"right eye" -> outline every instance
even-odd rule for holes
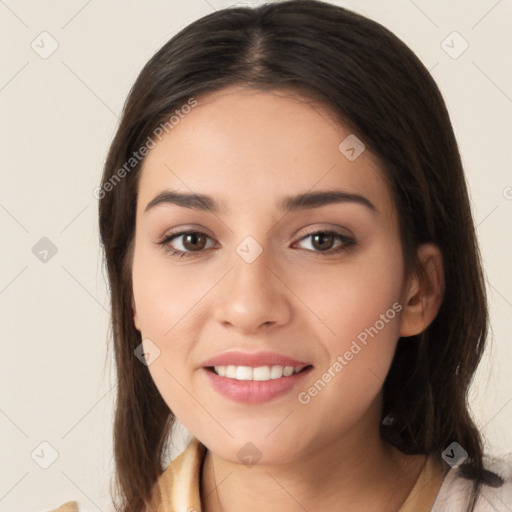
[[[207,234],[197,231],[182,231],[180,232],[165,236],[157,243],[160,245],[173,256],[182,257],[193,257],[204,251],[203,250],[208,239],[212,240]],[[174,248],[170,243],[181,238],[183,236],[183,240],[179,243],[183,248],[179,249]]]

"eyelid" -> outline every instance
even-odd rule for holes
[[[300,239],[306,236],[320,232],[334,233],[338,235],[343,236],[347,238],[356,238],[352,231],[347,228],[341,226],[335,225],[331,225],[328,227],[318,227],[318,224],[316,224],[310,228],[306,227],[306,232],[302,235]],[[340,232],[341,231],[346,231],[346,233]]]
[[[336,247],[325,251],[314,251],[306,249],[301,249],[314,254],[329,256],[337,254],[354,246],[358,243],[353,235],[348,235],[341,233],[337,230],[331,228],[327,229],[318,228],[310,231],[302,235],[294,244],[295,245],[301,242],[309,237],[318,233],[332,235],[339,240],[341,240],[342,243]]]
[[[338,238],[342,243],[336,247],[323,251],[318,251],[307,249],[298,249],[306,252],[326,257],[339,254],[350,249],[358,243],[354,236],[345,234],[338,232],[342,228],[338,226],[337,229],[329,228],[323,228],[319,227],[311,228],[299,238],[293,245],[301,242],[311,236],[320,233],[332,235]],[[195,234],[204,235],[215,243],[215,239],[207,233],[196,228],[178,228],[165,234],[157,241],[157,245],[162,246],[163,249],[168,252],[174,257],[198,257],[207,250],[203,249],[198,251],[183,251],[179,249],[175,249],[168,247],[169,243],[175,239],[188,234]]]
[[[177,236],[192,233],[197,233],[206,235],[210,238],[215,239],[210,233],[208,229],[202,226],[198,225],[184,225],[186,226],[181,226],[170,230],[165,232],[162,236],[158,238],[157,243],[167,240],[175,235]]]
[[[168,232],[161,237],[157,240],[156,244],[164,246],[168,244],[172,241],[188,234],[198,234],[206,236],[209,240],[214,240],[214,237],[210,236],[208,233],[198,229],[190,229],[184,228],[186,229],[181,229],[174,231]],[[196,253],[205,252],[204,251],[196,251]],[[185,251],[190,253],[194,253],[194,251]]]
[[[318,227],[318,222],[312,227],[307,226],[300,229],[306,229],[306,232],[302,234],[298,240],[300,240],[306,236],[320,232],[332,232],[341,236],[344,236],[348,238],[355,238],[354,234],[347,228],[342,226],[331,224],[332,227]],[[216,238],[210,234],[208,229],[202,226],[194,225],[190,225],[188,226],[180,227],[164,233],[158,240],[158,242],[168,239],[174,235],[189,234],[190,232],[203,234],[213,239]],[[293,237],[294,238],[298,237],[299,229]],[[338,231],[343,229],[347,233],[340,232]]]

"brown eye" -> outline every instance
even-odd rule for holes
[[[317,232],[319,233],[311,235],[312,239],[312,246],[321,251],[331,249],[334,242],[335,238],[332,233]]]
[[[204,250],[210,237],[206,233],[195,231],[184,231],[165,237],[157,243],[172,254],[170,255],[181,257],[179,258],[186,257],[199,256]]]
[[[340,233],[326,230],[327,231],[317,231],[307,235],[300,240],[300,242],[310,239],[310,248],[306,247],[306,249],[312,252],[327,254],[331,254],[349,250],[352,246],[356,245],[356,241]],[[336,241],[339,242],[336,247]]]
[[[183,239],[182,244],[186,250],[195,251],[203,249],[206,244],[206,240],[208,237],[201,233],[194,232],[183,235]]]

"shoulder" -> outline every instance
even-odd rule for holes
[[[153,489],[153,496],[151,504],[151,510],[201,510],[200,495],[200,477],[204,460],[206,453],[206,448],[197,438],[193,437],[183,452],[173,460],[160,476]]]
[[[150,511],[167,510],[201,510],[200,497],[200,476],[207,448],[196,438],[192,436],[192,438],[183,452],[171,462],[159,477],[153,489]],[[79,507],[77,501],[69,501],[56,508],[44,512],[82,512]]]
[[[512,501],[512,452],[504,454],[496,455],[485,455],[483,460],[485,468],[490,471],[501,477],[503,481],[502,486],[494,487],[484,484],[482,485],[479,499],[475,508],[475,512],[510,512]],[[472,489],[472,481],[462,476],[458,468],[452,468],[446,475],[440,488],[431,512],[459,511],[464,511],[469,501]]]

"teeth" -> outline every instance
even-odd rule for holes
[[[229,365],[225,366],[215,366],[214,369],[215,373],[221,376],[238,380],[243,380],[266,381],[283,377],[288,377],[301,371],[305,367],[301,366],[296,367],[276,365],[272,366],[264,366],[253,368],[254,367],[244,366]]]
[[[282,377],[284,374],[284,370],[282,366],[272,366],[270,369],[270,379],[274,379]]]
[[[235,379],[238,380],[252,380],[253,376],[253,371],[251,367],[241,366],[237,366],[236,369]]]
[[[261,366],[263,367],[259,367],[253,368],[252,373],[252,379],[260,381],[269,380],[271,376],[270,368],[267,366]]]
[[[283,368],[283,376],[291,376],[294,372],[294,368],[289,366],[287,366]]]

